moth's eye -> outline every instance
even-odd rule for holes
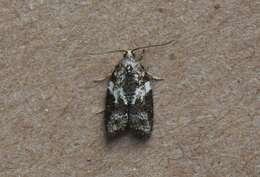
[[[132,54],[135,59],[136,54],[135,56],[135,53],[132,53]]]
[[[124,59],[127,55],[127,53],[124,53],[123,55]]]

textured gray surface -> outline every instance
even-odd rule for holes
[[[163,0],[159,1],[149,0],[114,1],[74,0],[0,0],[0,170],[0,177],[146,177],[260,177],[260,83],[259,36],[260,4],[255,0],[202,0],[198,1],[186,0]],[[102,114],[95,113],[103,110],[106,87],[106,83],[94,83],[93,80],[107,76],[122,56],[119,54],[87,56],[86,53],[122,48],[128,48],[166,41],[180,35],[176,45],[146,50],[144,62],[151,72],[166,79],[154,84],[155,116],[154,133],[148,142],[140,142],[128,135],[109,143],[105,141]]]

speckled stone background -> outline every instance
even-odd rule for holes
[[[260,29],[260,1],[256,0],[130,0],[4,0],[0,0],[0,177],[7,177],[255,177],[260,176]],[[177,44],[147,50],[143,62],[150,72],[166,80],[154,83],[155,117],[153,136],[146,142],[138,141],[129,134],[111,142],[107,142],[104,136],[103,115],[96,113],[103,110],[107,82],[96,83],[92,81],[109,75],[122,54],[114,54],[94,56],[88,56],[87,52],[97,52],[122,48],[124,49],[167,41],[176,38]]]

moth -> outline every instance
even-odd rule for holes
[[[118,136],[127,130],[130,130],[136,137],[141,138],[150,138],[153,128],[153,118],[154,114],[153,107],[153,91],[151,86],[151,82],[154,78],[148,73],[144,67],[140,62],[143,57],[136,57],[135,51],[147,48],[167,45],[173,42],[174,40],[161,44],[140,47],[130,50],[120,50],[110,51],[97,54],[102,54],[118,52],[124,52],[123,56],[120,62],[116,65],[114,70],[108,81],[107,93],[106,98],[104,120],[105,118],[105,128],[107,135],[109,138]]]

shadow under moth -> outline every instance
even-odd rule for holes
[[[107,93],[106,98],[104,119],[105,121],[105,128],[108,138],[116,137],[121,134],[127,130],[130,130],[136,137],[141,138],[149,138],[152,132],[153,128],[153,92],[151,86],[151,82],[155,78],[147,72],[144,67],[140,62],[142,55],[137,58],[134,52],[143,48],[143,54],[145,48],[161,46],[167,45],[173,42],[174,40],[168,42],[161,44],[152,45],[140,47],[130,50],[118,50],[110,51],[102,53],[94,53],[94,55],[99,54],[105,54],[109,53],[120,52],[124,53],[122,58],[120,62],[116,65],[114,70],[108,81]]]

